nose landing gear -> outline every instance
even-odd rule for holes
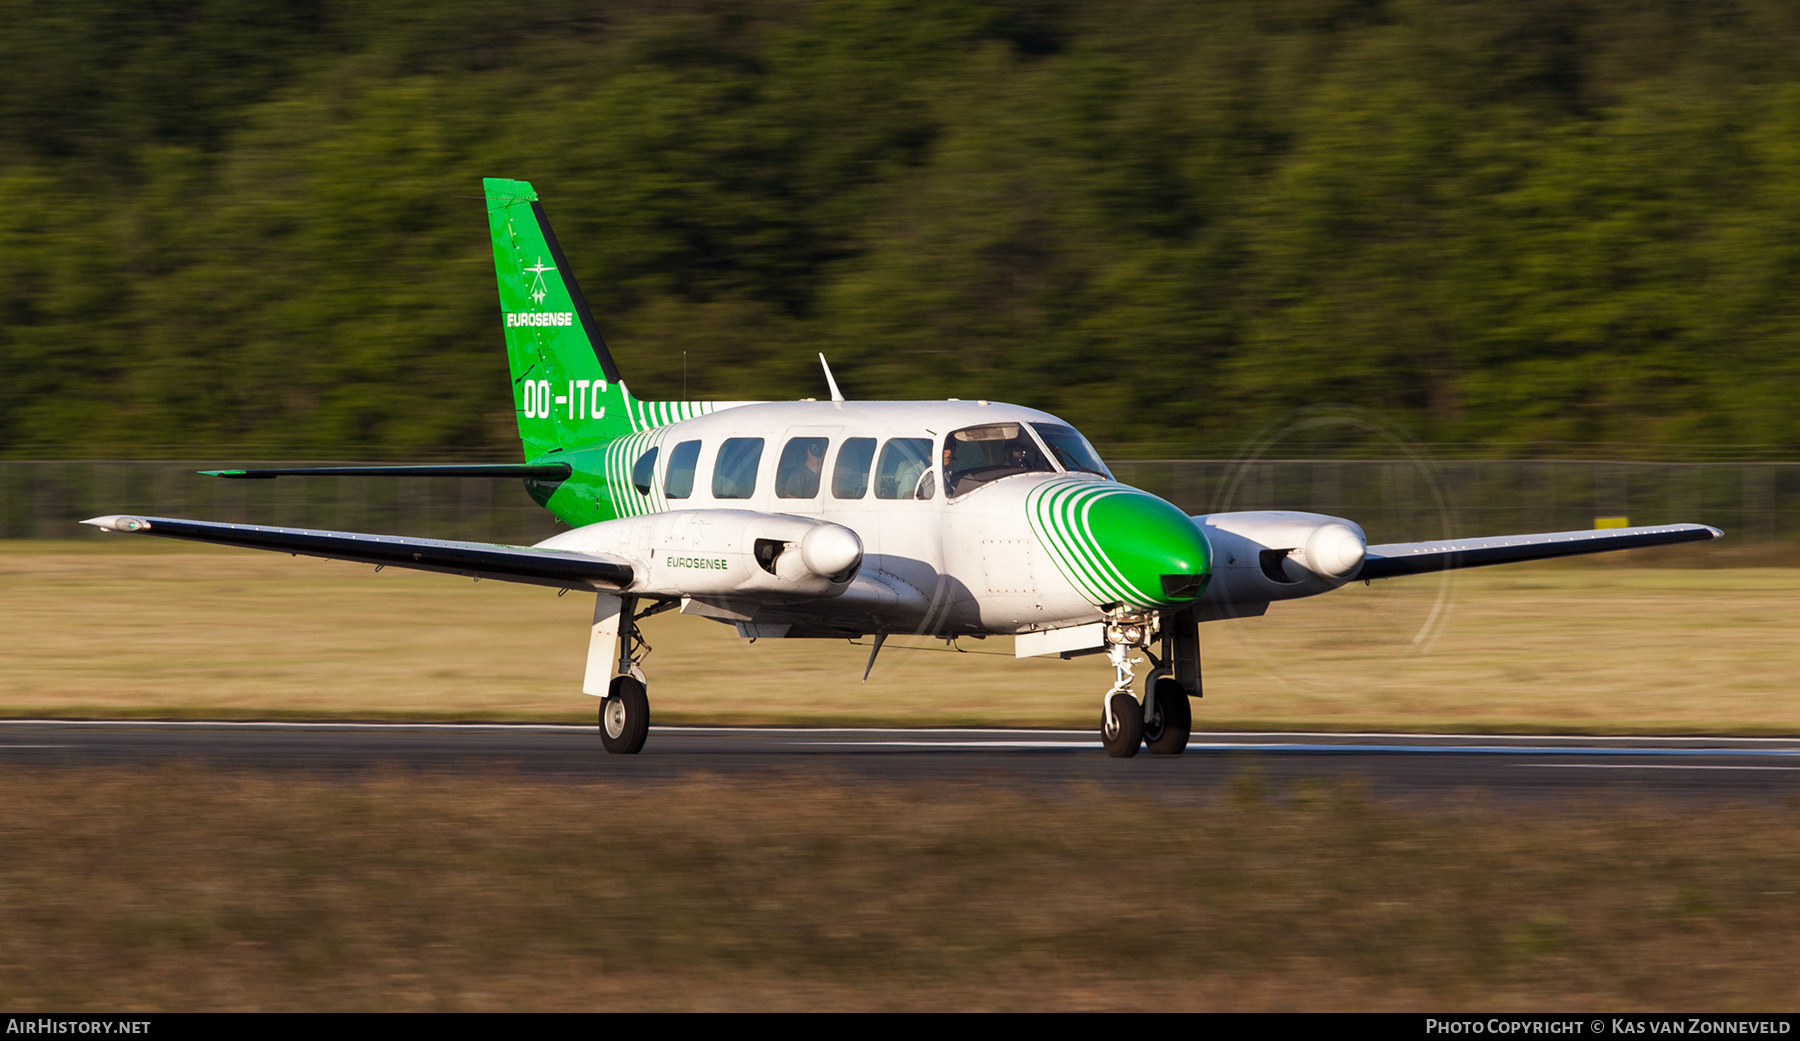
[[[1138,700],[1128,691],[1110,694],[1104,706],[1101,733],[1103,746],[1111,757],[1135,757],[1143,741],[1144,729],[1143,714]]]
[[[1101,732],[1102,742],[1109,756],[1126,759],[1136,755],[1143,741],[1148,704],[1141,705],[1132,693],[1134,681],[1134,650],[1142,649],[1146,651],[1157,630],[1159,618],[1155,612],[1140,612],[1115,609],[1108,612],[1105,629],[1108,657],[1115,670],[1115,683],[1104,695]]]
[[[1183,752],[1188,742],[1191,731],[1191,708],[1187,692],[1166,670],[1158,670],[1146,678],[1146,701],[1149,705],[1143,735],[1146,747],[1153,755],[1177,755]]]
[[[1116,609],[1108,613],[1106,631],[1108,657],[1115,669],[1115,683],[1104,695],[1101,728],[1102,743],[1110,757],[1134,757],[1142,746],[1155,755],[1178,755],[1186,748],[1191,732],[1191,696],[1201,696],[1197,624],[1191,613],[1184,611],[1165,615],[1154,612],[1132,612]],[[1145,677],[1143,701],[1133,695],[1135,650],[1141,650],[1156,668]],[[1149,646],[1159,636],[1163,648],[1160,662]]]

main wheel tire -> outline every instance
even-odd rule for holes
[[[1111,714],[1116,720],[1116,724],[1109,721],[1107,712],[1102,711],[1101,732],[1103,745],[1110,756],[1124,758],[1136,756],[1142,744],[1143,736],[1143,717],[1142,706],[1131,693],[1121,692],[1110,696]]]
[[[600,734],[603,746],[610,754],[635,754],[641,750],[647,738],[649,722],[649,710],[645,685],[629,675],[615,678],[609,688],[609,695],[602,701],[599,711]]]
[[[1147,749],[1154,755],[1178,755],[1184,751],[1191,735],[1191,706],[1187,693],[1173,677],[1164,676],[1154,680],[1151,693],[1156,709],[1156,723],[1146,727],[1144,736]]]

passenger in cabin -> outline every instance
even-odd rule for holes
[[[827,438],[794,438],[784,450],[780,466],[778,496],[783,498],[810,499],[816,497],[819,489]]]
[[[883,447],[878,465],[876,483],[876,498],[895,500],[929,499],[935,492],[935,482],[928,484],[922,483],[924,475],[930,471],[931,438],[890,438]]]
[[[795,473],[795,482],[799,489],[797,493],[809,498],[817,494],[823,466],[824,439],[808,439],[804,469]]]

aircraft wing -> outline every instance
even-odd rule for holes
[[[514,478],[559,481],[567,479],[572,474],[572,467],[566,463],[543,464],[402,465],[398,466],[349,466],[198,471],[202,475],[233,479],[272,479],[283,476],[463,477]]]
[[[1721,530],[1697,524],[1617,528],[1368,546],[1365,560],[1355,577],[1362,580],[1653,546],[1721,538]]]
[[[562,588],[613,590],[629,586],[635,577],[632,565],[621,558],[572,551],[346,532],[247,525],[134,515],[108,515],[80,522],[109,531],[143,534],[343,560]]]

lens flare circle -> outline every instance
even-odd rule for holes
[[[1458,572],[1445,570],[1432,579],[1422,575],[1373,583],[1354,582],[1322,597],[1272,604],[1267,618],[1231,618],[1225,626],[1259,668],[1289,690],[1312,693],[1356,693],[1390,681],[1398,668],[1427,654],[1446,628],[1455,599]],[[1374,413],[1351,406],[1312,406],[1285,414],[1262,428],[1231,463],[1213,505],[1213,512],[1298,508],[1291,502],[1268,501],[1273,489],[1272,467],[1283,464],[1346,468],[1359,465],[1381,470],[1381,480],[1364,484],[1379,490],[1382,517],[1404,516],[1397,530],[1381,530],[1379,518],[1348,516],[1370,533],[1370,544],[1460,536],[1457,514],[1442,475],[1425,450]],[[1386,449],[1388,466],[1366,457],[1352,460],[1293,458],[1295,443],[1334,436],[1341,441],[1357,441]],[[1351,568],[1350,548],[1326,538],[1329,526],[1316,535],[1319,555],[1333,558],[1345,573]],[[1315,501],[1316,512],[1338,514],[1337,509]]]

